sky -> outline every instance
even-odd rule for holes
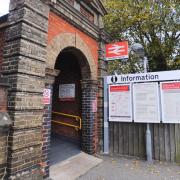
[[[10,0],[0,0],[0,16],[4,15],[8,13],[9,5]]]

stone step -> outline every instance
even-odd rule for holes
[[[89,155],[83,152],[80,153],[68,159],[57,164],[51,166],[50,169],[50,177],[54,180],[74,180],[80,176],[81,176],[87,172],[92,168],[96,166],[102,162],[102,159]]]

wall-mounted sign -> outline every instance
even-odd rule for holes
[[[97,112],[97,97],[96,99],[92,101],[92,112]]]
[[[145,73],[129,74],[118,75],[116,76],[117,78],[116,83],[122,83],[139,82],[145,82],[160,81],[177,80],[179,80],[180,78],[180,70],[175,70],[173,71],[167,71],[155,72]],[[107,76],[107,84],[112,84],[112,77],[114,76]]]
[[[59,87],[59,100],[62,101],[70,101],[75,99],[75,84],[60,84]]]
[[[162,115],[162,121],[165,123],[180,123],[180,81],[176,81],[178,82],[163,82],[160,84],[161,90],[161,97]]]
[[[51,90],[49,89],[44,89],[43,94],[43,104],[47,105],[51,103]]]
[[[159,97],[159,91],[158,84],[157,82],[154,82],[150,83],[141,83],[133,84],[133,100],[134,118],[134,122],[138,122],[155,123],[160,123],[160,116]]]
[[[124,59],[127,59],[128,57],[128,42],[126,41],[122,42],[120,42],[109,44],[106,45],[106,60]]]
[[[124,122],[132,122],[132,110],[131,93],[131,89],[130,85],[126,84],[122,84],[120,85],[110,85],[109,88],[109,121]]]

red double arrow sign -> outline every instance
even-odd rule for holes
[[[120,42],[109,44],[106,45],[106,60],[124,59],[127,59],[128,57],[128,42],[126,41],[122,42]]]

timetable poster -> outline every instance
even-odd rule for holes
[[[132,105],[131,98],[132,100],[131,93],[131,88],[129,84],[123,84],[119,85],[110,85],[109,88],[109,121],[122,122],[132,122]]]
[[[145,123],[160,123],[160,117],[159,98],[159,90],[157,81],[152,83],[141,83],[133,84],[133,100],[134,118],[134,122]]]
[[[163,123],[180,123],[180,81],[175,81],[177,82],[162,82],[161,85],[161,97],[162,115],[162,119]]]

